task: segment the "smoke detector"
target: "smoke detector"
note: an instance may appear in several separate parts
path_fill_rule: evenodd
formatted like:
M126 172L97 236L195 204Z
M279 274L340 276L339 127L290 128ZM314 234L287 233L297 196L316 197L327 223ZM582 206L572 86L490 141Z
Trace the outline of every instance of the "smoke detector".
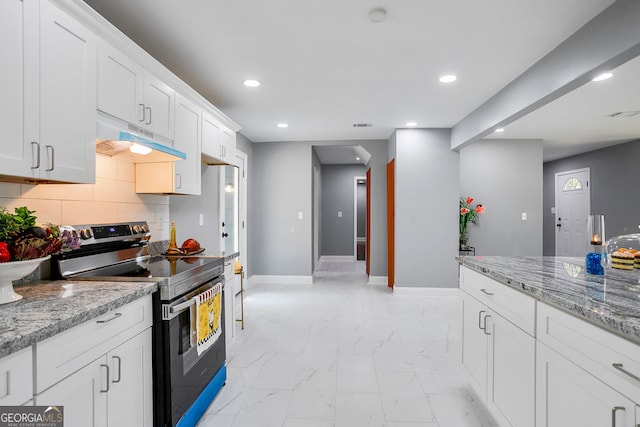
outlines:
M369 18L372 23L379 23L384 21L386 17L386 10L383 8L374 8L370 10L369 14Z

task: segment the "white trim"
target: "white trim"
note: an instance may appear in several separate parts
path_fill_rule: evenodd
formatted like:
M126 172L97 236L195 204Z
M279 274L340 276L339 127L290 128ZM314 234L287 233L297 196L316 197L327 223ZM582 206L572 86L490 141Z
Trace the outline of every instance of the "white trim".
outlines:
M396 285L393 289L393 295L405 296L428 297L456 297L460 296L459 288L443 288L421 287L399 287Z
M278 275L253 275L247 281L249 286L256 284L290 284L311 285L313 284L313 280L312 276Z
M368 284L373 285L383 285L387 286L388 284L388 276L369 276L368 283Z
M355 262L355 257L353 256L321 256L320 258L320 262Z

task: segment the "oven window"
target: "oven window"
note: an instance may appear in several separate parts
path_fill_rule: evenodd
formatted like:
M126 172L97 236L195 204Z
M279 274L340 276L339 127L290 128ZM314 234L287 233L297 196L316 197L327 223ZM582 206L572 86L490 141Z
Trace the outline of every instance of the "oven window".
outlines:
M189 351L193 347L192 338L191 310L185 310L179 315L180 329L180 335L179 354L183 354Z

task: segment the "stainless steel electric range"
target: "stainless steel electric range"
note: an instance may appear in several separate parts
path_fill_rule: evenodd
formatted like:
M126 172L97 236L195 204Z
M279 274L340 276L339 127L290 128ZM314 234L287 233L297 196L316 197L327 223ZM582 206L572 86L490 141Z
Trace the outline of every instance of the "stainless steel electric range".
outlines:
M154 425L159 427L172 426L194 426L205 411L226 380L224 321L224 261L222 257L213 257L205 255L186 257L150 256L148 242L150 237L149 228L145 222L71 226L81 241L81 248L55 257L52 268L54 273L66 279L85 280L140 281L152 280L158 282L158 289L153 298L154 315L153 338ZM198 322L202 313L198 301L217 302L219 308L217 313L216 333L201 339L198 333Z

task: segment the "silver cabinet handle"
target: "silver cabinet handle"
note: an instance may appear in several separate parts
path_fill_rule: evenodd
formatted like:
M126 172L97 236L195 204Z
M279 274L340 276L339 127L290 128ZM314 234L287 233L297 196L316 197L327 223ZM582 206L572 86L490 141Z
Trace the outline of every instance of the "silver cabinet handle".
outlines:
M149 116L148 121L145 122L146 125L150 125L152 122L152 111L151 107L144 107L146 108L144 109L149 111Z
M103 390L101 387L100 391L102 393L107 393L109 390L109 366L105 364L101 364L100 366L106 368L106 389Z
M483 328L485 336L486 335L492 335L492 334L488 332L487 325L487 319L491 317L491 315L486 315L484 319L484 328Z
M138 120L140 121L138 122L145 122L146 118L146 109L144 104L140 103L139 106L140 107L141 107L142 114L142 118Z
M480 310L478 316L478 328L483 330L484 328L482 325L482 314L487 312L484 310ZM486 320L485 322L485 328L486 326Z
M36 142L37 141L33 141L31 142L32 146L32 156L33 154L33 148L34 144L37 148L36 155L36 164L35 166L31 166L31 169L36 169L40 168L40 143Z
M486 289L482 288L481 290L480 288L481 292L485 293L485 294L490 296L494 295L494 293L489 291Z
M612 408L612 420L611 425L612 427L616 427L616 412L620 410L624 411L627 408L620 406L616 406Z
M613 362L612 367L616 369L635 380L640 382L640 377L639 377L634 374L630 372L625 369L624 368L622 363L614 363Z
M113 359L117 360L118 364L117 371L117 379L116 381L115 376L112 382L115 383L119 383L121 380L121 358L118 356L112 356Z
M55 169L55 148L51 145L46 145L46 148L48 152L50 148L51 156L51 162L50 164L51 166L52 167L45 170L49 172L52 171Z
M97 320L96 323L101 324L103 324L114 320L122 316L122 313L116 312L118 313L114 313L113 317L106 319Z

